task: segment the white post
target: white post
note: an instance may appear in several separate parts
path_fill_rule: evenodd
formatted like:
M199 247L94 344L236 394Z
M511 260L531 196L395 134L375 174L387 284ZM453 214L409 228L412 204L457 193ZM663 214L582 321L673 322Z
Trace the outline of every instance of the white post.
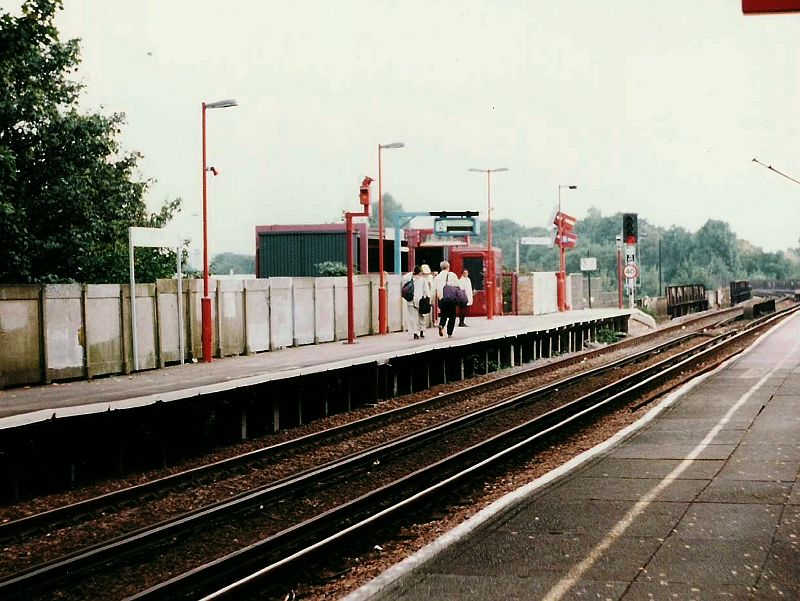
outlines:
M138 348L137 333L135 280L134 269L134 255L133 228L129 228L129 262L130 284L130 299L131 321L132 334L131 338L132 342L133 366L133 371L138 371Z
M520 241L518 237L516 240L516 256L515 271L517 275L519 275L520 261Z
M177 302L178 312L179 346L180 364L184 364L184 352L185 342L184 338L183 311L182 283L181 262L181 246L176 246L177 266Z

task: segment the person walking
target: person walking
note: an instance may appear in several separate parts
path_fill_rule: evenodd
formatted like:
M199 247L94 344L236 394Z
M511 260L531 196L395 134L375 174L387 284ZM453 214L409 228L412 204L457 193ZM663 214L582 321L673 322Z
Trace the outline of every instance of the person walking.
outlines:
M401 281L401 286L411 280L413 287L413 295L409 301L404 295L405 305L405 314L404 319L406 331L412 331L414 339L424 338L425 321L427 317L427 313L420 314L420 306L423 298L427 298L428 313L430 309L430 298L432 294L432 289L430 278L422 272L421 266L416 265L413 270L404 276Z
M473 289L471 281L469 277L469 272L467 269L463 269L461 276L459 279L459 284L466 294L467 304L466 306L459 306L458 311L459 320L458 327L467 327L465 320L468 311L468 307L472 305L473 301Z
M448 337L452 337L453 332L456 320L456 311L457 301L453 294L444 289L447 287L459 288L459 281L457 276L450 271L450 266L448 261L442 261L440 264L440 271L434 279L434 284L438 301L440 315L438 328L440 337L444 335L444 330L446 325Z

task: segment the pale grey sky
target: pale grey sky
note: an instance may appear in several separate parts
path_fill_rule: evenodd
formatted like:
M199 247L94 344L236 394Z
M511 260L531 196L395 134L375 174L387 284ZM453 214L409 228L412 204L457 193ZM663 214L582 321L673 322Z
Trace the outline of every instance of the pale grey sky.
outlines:
M208 157L222 175L209 179L210 251L253 253L255 225L337 222L344 210L358 210L357 189L364 174L377 178L377 144L402 141L407 147L383 152L384 187L408 210L486 209L486 178L467 169L506 166L510 171L493 177L494 218L510 218L526 225L546 225L555 205L559 183L579 186L563 195L564 210L580 217L593 205L606 215L627 210L663 227L676 224L694 231L711 217L729 222L737 235L771 251L797 245L800 228L800 186L750 162L754 157L800 180L800 15L742 16L740 0L674 0L668 3L619 0L498 1L438 0L306 2L225 0L67 0L58 22L64 37L81 37L86 110L125 111L128 121L122 139L125 148L142 152L141 175L157 179L149 198L153 208L167 197L182 196L186 221L198 239L201 195L200 102L236 98L241 106L208 112ZM19 0L0 0L1 5L19 8Z

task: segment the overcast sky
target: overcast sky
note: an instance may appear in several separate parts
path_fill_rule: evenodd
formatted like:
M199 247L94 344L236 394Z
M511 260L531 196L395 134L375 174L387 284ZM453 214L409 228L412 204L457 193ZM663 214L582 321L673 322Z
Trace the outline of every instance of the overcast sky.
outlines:
M208 112L208 159L222 174L209 180L210 252L253 253L255 225L338 222L344 210L358 210L357 189L364 174L377 179L377 144L402 141L407 147L383 152L383 188L410 210L486 210L486 178L468 168L510 168L492 179L493 218L509 218L526 225L546 225L558 200L558 184L579 186L563 193L564 210L581 218L592 205L605 215L631 211L660 226L678 225L694 231L710 218L727 221L738 236L770 251L796 246L800 232L800 186L752 162L754 157L800 180L800 15L742 16L740 0L674 0L668 3L627 0L378 1L294 2L263 0L67 0L58 21L63 38L82 38L81 79L88 85L82 103L86 110L127 113L123 147L143 153L142 176L156 179L148 200L153 209L166 198L183 197L185 225L199 238L201 197L201 103L234 97L241 106ZM18 13L19 0L0 0L0 4Z

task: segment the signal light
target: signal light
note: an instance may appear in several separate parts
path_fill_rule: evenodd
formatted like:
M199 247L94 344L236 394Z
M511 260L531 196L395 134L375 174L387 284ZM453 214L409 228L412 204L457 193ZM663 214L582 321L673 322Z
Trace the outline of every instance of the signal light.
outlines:
M635 213L623 213L623 241L627 244L635 244L638 240L638 215Z

